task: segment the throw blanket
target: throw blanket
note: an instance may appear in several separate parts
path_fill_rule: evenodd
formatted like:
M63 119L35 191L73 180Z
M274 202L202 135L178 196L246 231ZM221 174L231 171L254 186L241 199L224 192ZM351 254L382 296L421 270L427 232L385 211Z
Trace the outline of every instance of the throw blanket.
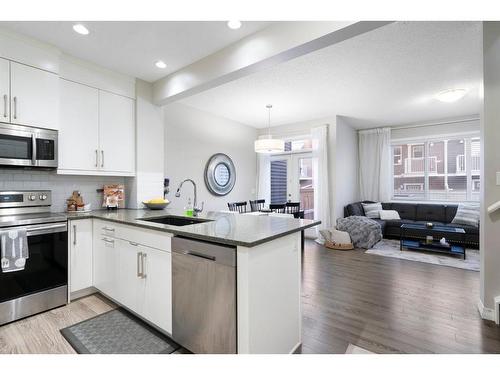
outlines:
M337 221L337 230L348 232L355 247L369 249L382 239L382 231L380 225L375 221L364 216L352 216L344 218L339 218Z

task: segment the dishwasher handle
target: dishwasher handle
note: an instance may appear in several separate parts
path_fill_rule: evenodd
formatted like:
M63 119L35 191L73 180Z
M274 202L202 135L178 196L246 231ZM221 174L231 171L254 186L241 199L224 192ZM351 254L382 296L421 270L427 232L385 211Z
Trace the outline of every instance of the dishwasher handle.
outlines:
M225 245L175 236L172 239L172 251L182 256L191 256L211 261L220 264L233 267L236 267L236 247Z
M183 251L182 254L187 255L189 255L201 258L212 261L216 261L216 257L214 256L203 254L192 251Z

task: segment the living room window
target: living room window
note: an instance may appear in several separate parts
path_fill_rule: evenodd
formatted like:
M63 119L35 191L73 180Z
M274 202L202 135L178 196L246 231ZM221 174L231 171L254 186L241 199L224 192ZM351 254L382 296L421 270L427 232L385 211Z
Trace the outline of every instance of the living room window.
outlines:
M468 137L451 137L414 142L410 140L403 142L397 142L392 145L392 152L394 163L392 170L393 200L442 201L478 201L480 184L480 139L476 136Z

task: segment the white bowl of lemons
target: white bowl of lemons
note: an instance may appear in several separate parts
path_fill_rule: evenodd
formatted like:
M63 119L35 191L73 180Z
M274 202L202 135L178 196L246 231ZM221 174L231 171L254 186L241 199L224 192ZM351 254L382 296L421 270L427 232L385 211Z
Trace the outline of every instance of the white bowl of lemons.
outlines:
M160 198L156 198L146 201L141 202L148 208L152 210L159 210L163 209L171 202L166 199Z

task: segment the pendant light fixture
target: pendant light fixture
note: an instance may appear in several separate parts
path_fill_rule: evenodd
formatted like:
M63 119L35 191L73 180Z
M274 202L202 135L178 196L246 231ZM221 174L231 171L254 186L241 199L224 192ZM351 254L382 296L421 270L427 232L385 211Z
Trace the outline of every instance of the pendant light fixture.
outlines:
M268 135L260 136L258 140L255 141L254 146L255 152L260 153L265 153L269 154L283 152L284 150L284 140L272 138L270 126L271 124L271 112L272 106L273 105L269 104L265 106L268 110Z

